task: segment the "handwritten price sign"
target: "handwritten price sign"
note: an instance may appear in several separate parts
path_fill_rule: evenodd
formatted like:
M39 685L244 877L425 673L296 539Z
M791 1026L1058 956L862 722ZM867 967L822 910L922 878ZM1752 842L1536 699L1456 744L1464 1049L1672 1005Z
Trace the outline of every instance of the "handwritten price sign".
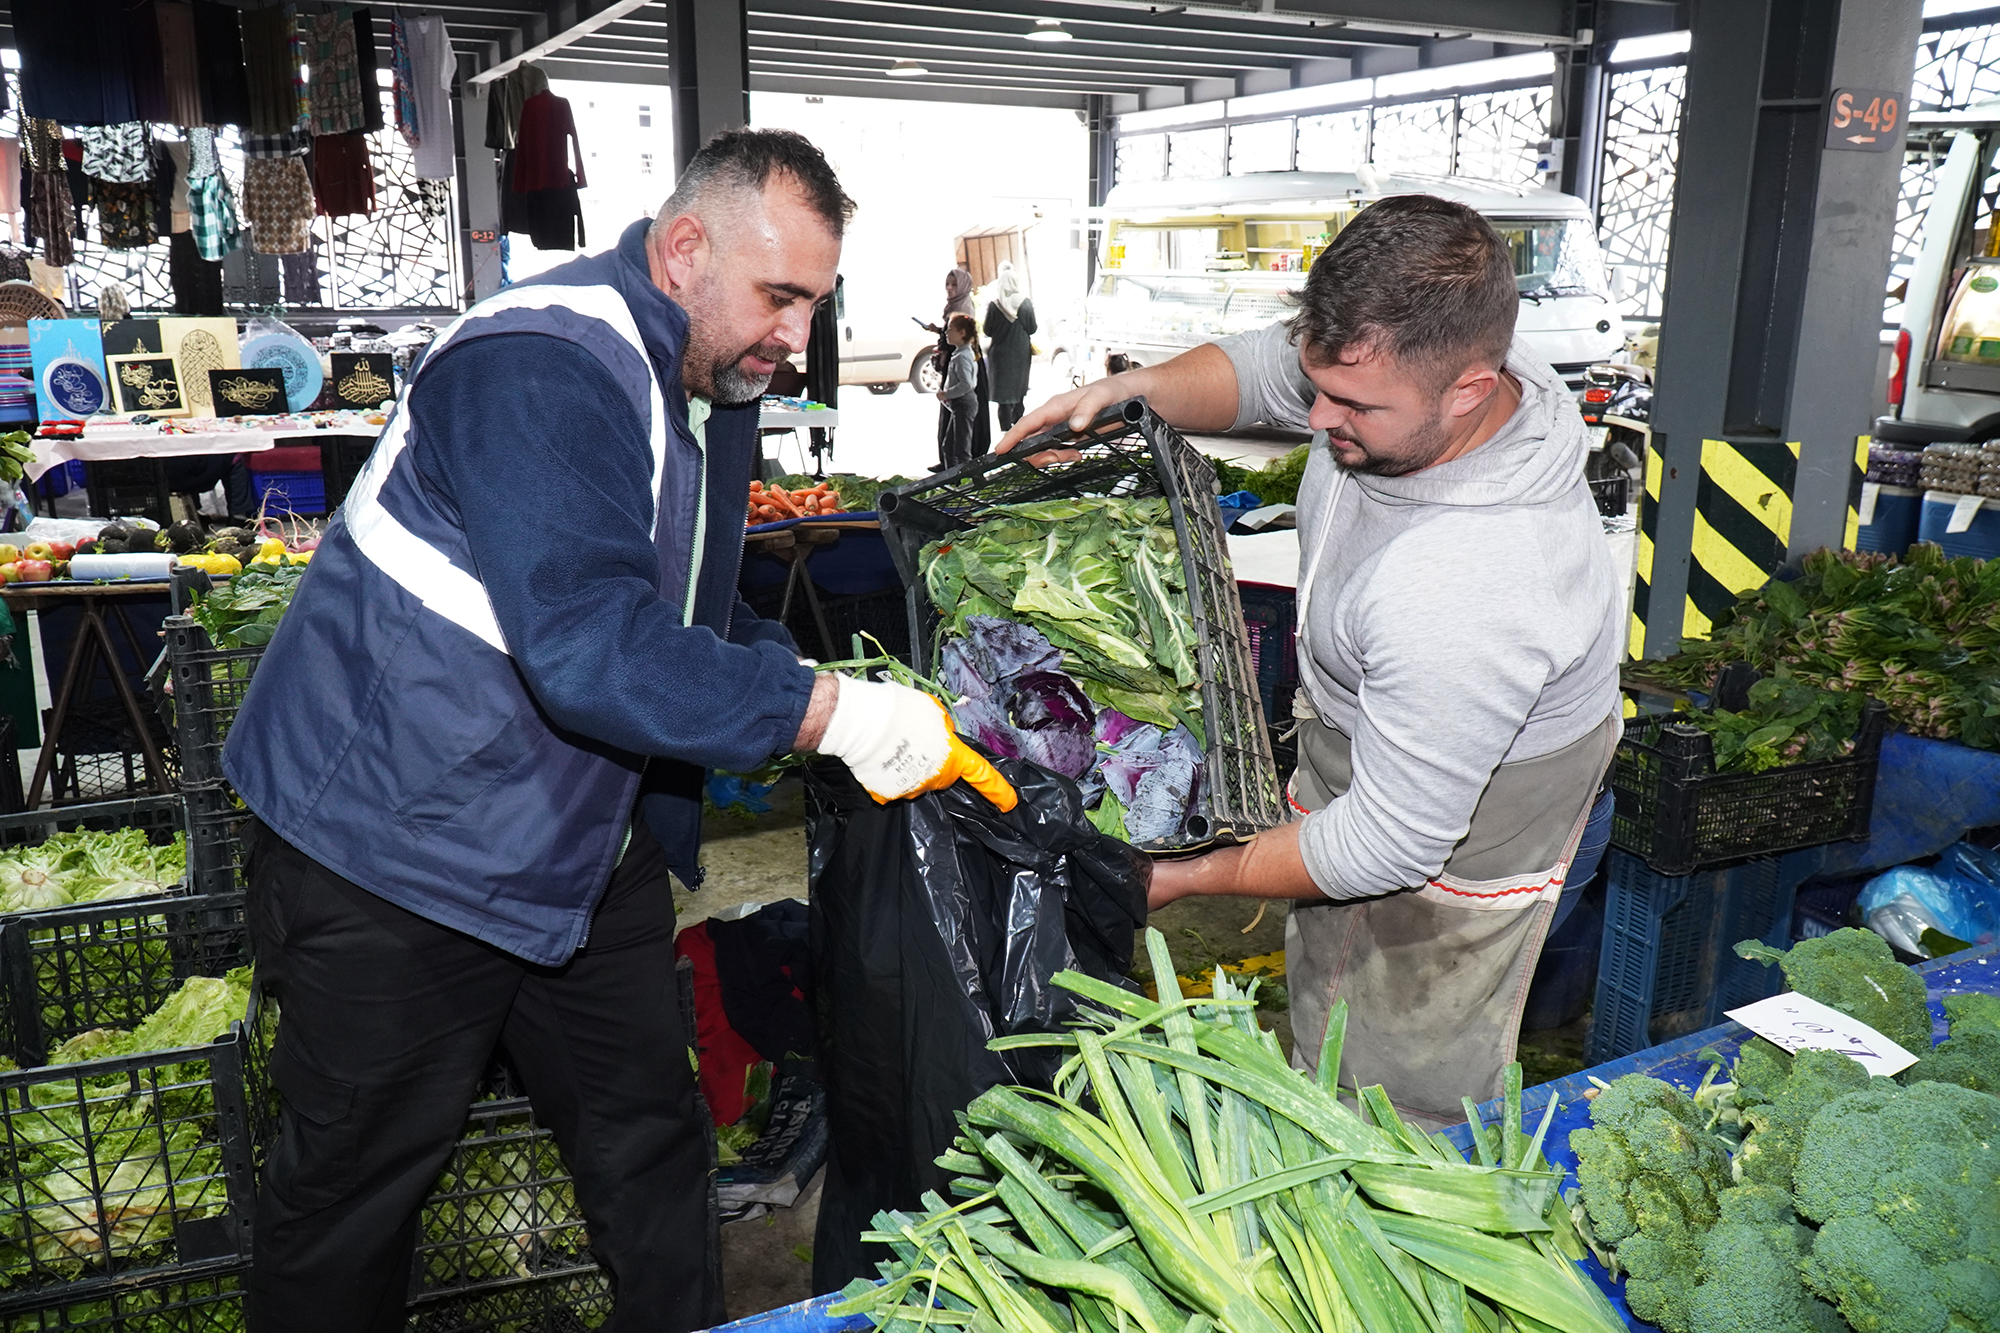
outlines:
M1871 1075L1891 1076L1918 1062L1918 1058L1871 1027L1826 1005L1796 993L1788 992L1727 1012L1727 1016L1791 1053L1804 1049L1838 1051L1861 1063Z

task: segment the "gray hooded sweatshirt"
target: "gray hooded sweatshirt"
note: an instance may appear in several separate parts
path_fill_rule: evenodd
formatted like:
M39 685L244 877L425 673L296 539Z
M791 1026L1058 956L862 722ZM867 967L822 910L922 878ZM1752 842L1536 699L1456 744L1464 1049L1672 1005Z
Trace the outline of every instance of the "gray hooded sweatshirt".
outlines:
M1317 433L1299 496L1301 552L1299 660L1304 692L1319 717L1351 742L1351 778L1345 792L1305 819L1301 843L1308 872L1330 899L1350 899L1424 886L1452 859L1498 766L1569 752L1597 771L1571 777L1593 791L1606 756L1600 746L1579 744L1618 714L1623 592L1584 475L1589 440L1572 396L1550 366L1517 339L1505 366L1523 388L1521 406L1493 437L1457 459L1399 478L1345 472ZM1222 341L1240 386L1236 428L1261 422L1303 429L1315 395L1283 323Z

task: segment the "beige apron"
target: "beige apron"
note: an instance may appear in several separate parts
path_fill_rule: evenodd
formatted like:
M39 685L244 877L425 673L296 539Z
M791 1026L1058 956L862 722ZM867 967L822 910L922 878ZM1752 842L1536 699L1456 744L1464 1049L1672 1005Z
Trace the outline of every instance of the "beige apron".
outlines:
M1519 1024L1539 953L1622 725L1613 717L1575 743L1550 755L1499 766L1475 809L1468 832L1439 874L1420 886L1370 899L1296 904L1288 917L1285 950L1298 1067L1315 1069L1331 1004L1343 997L1350 1007L1339 1081L1345 1086L1381 1084L1404 1117L1430 1129L1464 1120L1460 1097L1482 1101L1500 1093L1502 1071L1515 1057ZM1300 721L1299 763L1288 796L1300 815L1320 809L1347 790L1351 777L1349 738L1313 716Z

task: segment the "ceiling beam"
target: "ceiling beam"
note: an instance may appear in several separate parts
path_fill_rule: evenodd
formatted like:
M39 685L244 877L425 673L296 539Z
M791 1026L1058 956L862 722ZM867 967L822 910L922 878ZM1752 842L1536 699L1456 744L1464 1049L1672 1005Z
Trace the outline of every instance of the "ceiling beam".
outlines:
M497 42L491 43L481 69L470 77L472 83L488 83L505 75L523 63L542 60L587 35L653 2L649 0L551 0L546 13L530 16L516 31Z
M1041 107L1082 111L1088 103L1085 94L938 84L928 80L912 80L906 88L899 81L830 79L820 77L802 78L753 70L751 74L751 92L770 92L825 96L844 96L928 102L947 100L955 103ZM949 86L951 96L941 99L938 91Z
M1425 37L1462 36L1519 44L1565 43L1571 36L1570 5L1566 0L1279 0L1278 14L1295 20L1343 22L1353 27Z
M1060 73L1037 75L1019 75L998 71L990 73L963 69L940 69L925 77L906 81L914 85L983 87L1058 88L1084 93L1140 92L1160 85L1150 80L1116 76L1067 75ZM807 77L825 76L843 79L895 83L903 80L890 80L880 67L752 58L751 69Z
M1025 12L1029 7L1060 10L1073 47L1142 45L1156 50L1286 59L1325 58L1333 45L1415 46L1417 37L1375 37L1331 28L1323 35L1301 27L1268 29L1242 24L1192 28L1177 25L1182 15L1154 24L1069 17L1074 5L1042 5L1033 0L1004 0L1005 10L905 4L898 0L796 0L782 10L764 7L770 0L753 0L749 25L757 31L798 31L803 23L839 36L853 36L862 28L931 33L954 40L968 32L1027 43L1026 36L1038 14Z
M914 57L926 63L954 61L1029 69L1066 67L1084 70L1104 68L1129 73L1150 73L1167 82L1197 77L1230 77L1247 67L1239 63L1201 58L1171 59L1121 53L1112 55L1062 50L1071 44L1051 44L1042 49L1023 49L1018 45L965 43L942 47L937 43L876 39L842 41L790 34L753 34L750 46L753 58L760 52L809 52L866 56L885 62ZM1275 61L1251 68L1287 68L1287 63Z

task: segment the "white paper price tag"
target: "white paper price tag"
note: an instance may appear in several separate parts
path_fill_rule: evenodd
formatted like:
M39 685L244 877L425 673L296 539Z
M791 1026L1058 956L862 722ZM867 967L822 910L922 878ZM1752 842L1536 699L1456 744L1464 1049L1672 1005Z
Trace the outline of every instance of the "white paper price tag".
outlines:
M1726 1012L1727 1016L1789 1052L1810 1049L1837 1051L1860 1062L1871 1075L1891 1076L1916 1063L1919 1058L1860 1021L1798 993L1788 992Z
M1984 498L1975 494L1958 497L1946 526L1947 535L1966 532L1982 506Z
M1858 517L1859 526L1868 526L1873 524L1875 511L1880 491L1880 483L1864 482L1861 493Z

